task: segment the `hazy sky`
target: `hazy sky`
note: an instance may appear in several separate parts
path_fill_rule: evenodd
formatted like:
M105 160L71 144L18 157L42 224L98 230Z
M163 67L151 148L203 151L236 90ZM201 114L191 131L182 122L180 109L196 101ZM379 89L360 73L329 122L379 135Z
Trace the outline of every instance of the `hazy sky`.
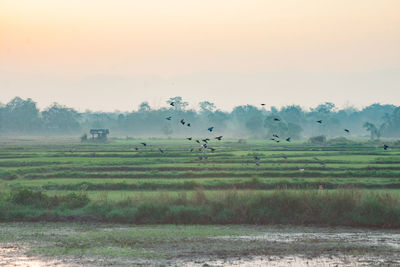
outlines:
M129 111L137 108L142 101L148 101L152 107L164 106L168 97L181 96L194 107L202 100L212 101L221 109L228 110L237 105L266 103L270 107L297 103L307 108L329 100L340 106L353 105L360 107L377 102L400 105L400 0L235 0L142 0L0 0L0 102L5 103L15 96L32 97L42 109L55 101L82 111L86 109L111 111L116 110Z

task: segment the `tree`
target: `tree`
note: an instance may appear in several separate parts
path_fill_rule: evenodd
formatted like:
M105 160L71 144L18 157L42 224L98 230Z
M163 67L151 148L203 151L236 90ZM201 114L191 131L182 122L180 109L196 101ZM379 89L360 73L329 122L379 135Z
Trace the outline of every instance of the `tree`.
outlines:
M379 139L381 136L386 125L384 124L386 123L381 124L381 127L380 125L379 130L373 123L367 122L366 121L363 125L364 128L366 128L366 130L370 132L370 136L371 140L374 140L375 138Z
M45 128L53 132L65 133L69 133L77 130L81 127L78 121L79 116L78 112L73 109L62 106L56 103L53 104L53 105L42 112L42 117L44 124Z
M328 114L334 111L335 109L335 104L330 102L326 102L323 104L318 105L315 109L312 109L312 111L319 112L319 113Z
M36 104L33 100L29 98L25 100L19 97L16 97L6 104L3 111L4 127L6 131L11 132L31 133L36 131L40 129L42 125L39 115L39 111Z
M398 107L393 110L392 114L390 114L386 113L383 119L384 119L386 126L384 132L385 136L394 137L398 137L400 134L400 107Z
M142 102L139 107L139 112L148 112L152 109L151 108L148 102Z
M216 108L215 104L211 102L207 101L203 101L199 103L201 113L202 112L213 112Z
M188 102L183 101L182 98L183 97L177 96L172 98L171 98L168 100L167 101L168 104L174 103L174 107L177 109L182 110L186 110L184 109L188 106Z

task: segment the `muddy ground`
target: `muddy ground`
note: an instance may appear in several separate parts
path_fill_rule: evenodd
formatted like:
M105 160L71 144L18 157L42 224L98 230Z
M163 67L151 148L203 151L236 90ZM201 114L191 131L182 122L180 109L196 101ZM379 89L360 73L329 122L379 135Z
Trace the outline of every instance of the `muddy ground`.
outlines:
M177 226L173 225L139 226L96 224L32 223L0 223L0 266L336 266L369 266L373 265L400 266L400 230L376 230L345 228L295 227L285 226Z

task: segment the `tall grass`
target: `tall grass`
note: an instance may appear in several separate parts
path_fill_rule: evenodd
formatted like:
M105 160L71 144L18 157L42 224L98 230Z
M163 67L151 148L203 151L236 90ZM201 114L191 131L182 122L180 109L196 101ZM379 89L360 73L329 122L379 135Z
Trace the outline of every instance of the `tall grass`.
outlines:
M15 191L7 198L2 200L0 204L0 220L4 221L15 220L23 221L30 220L70 220L83 219L110 222L141 224L279 224L306 225L355 226L369 227L400 228L400 196L378 192L368 192L360 190L338 190L334 191L314 190L301 191L279 190L270 192L242 191L231 190L218 192L211 195L199 188L194 194L187 195L184 191L174 195L167 192L161 192L155 196L147 196L139 193L134 197L130 197L120 201L110 201L106 195L101 199L90 202L81 196L86 202L79 201L79 196L68 196L76 201L81 205L39 205L43 199L51 198L44 194L24 189L24 191ZM29 201L17 201L15 196L22 193L29 196ZM46 199L44 203L49 203Z

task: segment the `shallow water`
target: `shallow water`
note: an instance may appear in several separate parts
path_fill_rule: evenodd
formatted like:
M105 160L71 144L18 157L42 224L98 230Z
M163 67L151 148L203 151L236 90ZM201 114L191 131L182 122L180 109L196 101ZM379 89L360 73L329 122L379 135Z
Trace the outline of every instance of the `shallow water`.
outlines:
M252 241L253 240L263 240L273 242L280 242L289 243L303 241L319 241L344 242L348 244L355 244L358 246L385 246L400 250L400 233L387 233L379 231L365 231L351 232L304 232L306 233L298 232L290 232L288 233L274 232L263 235L251 235L235 236L233 237L229 236L217 237L218 239L222 238L230 240L234 240L236 239Z
M30 248L28 244L16 242L0 243L0 266L56 266L60 267L69 266L188 266L239 266L243 267L252 266L377 266L400 266L400 230L374 230L343 228L291 227L244 226L209 226L240 231L238 235L207 236L203 241L204 245L200 254L195 250L187 249L184 244L177 247L164 247L156 244L155 247L150 247L146 249L155 249L159 252L164 252L169 257L156 259L131 256L124 258L111 258L93 255L82 255L81 257L60 255L51 257L31 256L27 254ZM119 226L111 227L107 226L98 228L105 231L141 229L137 226ZM57 228L57 233L67 236L77 229L67 227ZM209 245L216 243L226 245L225 250L219 252ZM169 231L168 226L153 226L158 231ZM247 253L248 248L256 249ZM249 228L255 231L249 233ZM237 256L237 251L243 254ZM239 235L242 231L246 235ZM236 246L240 246L238 251Z
M240 259L221 260L202 262L203 263L196 262L181 265L186 267L197 266L232 266L243 267L266 266L282 267L287 266L300 266L298 267L307 266L355 266L386 265L396 266L400 265L400 260L390 262L374 257L364 257L350 256L336 257L326 256L314 258L309 258L302 256L289 256L283 257L272 256L268 257L252 257Z

